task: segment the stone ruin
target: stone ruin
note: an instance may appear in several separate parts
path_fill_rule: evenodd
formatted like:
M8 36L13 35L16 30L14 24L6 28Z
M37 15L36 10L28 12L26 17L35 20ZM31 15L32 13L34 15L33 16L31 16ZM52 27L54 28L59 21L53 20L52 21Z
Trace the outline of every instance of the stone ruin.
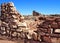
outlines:
M50 39L55 38L60 38L60 17L54 16L40 16L36 19L37 25L37 33L41 35L41 40L45 41L46 43L49 42L47 43L52 43L52 40Z
M59 38L60 36L60 17L54 16L43 16L41 15L36 17L38 18L36 19L34 24L36 24L36 26L34 26L38 29L36 30L30 30L30 28L28 28L26 22L25 24L24 18L16 9L14 6L15 5L11 2L7 3L5 3L1 4L0 9L0 37L3 36L8 37L9 40L9 38L12 39L16 39L14 38L18 39L22 38L20 39L25 39L24 43L28 43L27 41L31 41L29 43L52 43L51 38L51 37L55 37ZM38 14L39 15L39 13L36 13L36 12L32 15L36 16Z
M2 3L0 7L1 8L0 11L1 9L0 20L0 37L2 37L4 39L3 37L7 37L7 39L15 40L16 39L27 39L24 41L24 43L28 43L27 42L26 40L31 40L32 39L37 40L37 33L34 32L34 30L32 30L29 28L27 26L26 22L24 21L24 17L18 12L14 6L15 5L11 2L7 3Z
M0 7L1 9L0 8L1 12L0 16L1 14L0 19L0 35L2 36L6 36L11 38L16 37L22 37L23 39L23 35L20 36L21 33L22 35L24 30L25 32L27 28L28 30L27 25L24 21L24 17L18 12L14 6L15 5L11 2L7 3L0 4L2 5Z

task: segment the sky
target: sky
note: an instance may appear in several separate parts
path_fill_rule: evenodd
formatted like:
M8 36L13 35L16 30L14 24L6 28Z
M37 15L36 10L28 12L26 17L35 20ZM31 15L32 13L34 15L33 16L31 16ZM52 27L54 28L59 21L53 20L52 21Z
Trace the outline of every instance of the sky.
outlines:
M33 11L34 10L40 13L48 15L46 14L60 14L60 0L0 0L0 4L6 2L13 2L16 8L20 14L25 15L31 15Z

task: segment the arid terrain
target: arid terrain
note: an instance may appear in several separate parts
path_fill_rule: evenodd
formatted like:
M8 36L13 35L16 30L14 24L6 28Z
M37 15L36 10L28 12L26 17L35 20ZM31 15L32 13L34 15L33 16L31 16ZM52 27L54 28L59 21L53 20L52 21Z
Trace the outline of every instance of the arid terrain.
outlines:
M60 43L60 15L44 15L35 11L33 11L32 15L27 15L25 16L24 14L24 16L17 11L13 3L11 2L7 2L9 3L2 3L0 7L1 7L0 11L1 9L0 14L0 43Z

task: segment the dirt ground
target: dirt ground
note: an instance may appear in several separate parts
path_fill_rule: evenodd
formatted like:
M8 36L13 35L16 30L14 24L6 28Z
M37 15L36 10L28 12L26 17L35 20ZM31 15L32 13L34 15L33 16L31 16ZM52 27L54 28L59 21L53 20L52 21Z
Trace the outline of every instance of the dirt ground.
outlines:
M24 43L24 40L13 41L9 40L4 40L0 39L0 43ZM52 38L51 41L52 39L52 43L60 43L60 38L56 39L58 38Z
M0 43L17 43L13 41L4 40L0 40Z
M0 43L24 43L24 41L22 40L15 41L11 40L13 41L9 40L0 40Z
M60 38L52 38L51 41L52 39L52 43L60 43Z

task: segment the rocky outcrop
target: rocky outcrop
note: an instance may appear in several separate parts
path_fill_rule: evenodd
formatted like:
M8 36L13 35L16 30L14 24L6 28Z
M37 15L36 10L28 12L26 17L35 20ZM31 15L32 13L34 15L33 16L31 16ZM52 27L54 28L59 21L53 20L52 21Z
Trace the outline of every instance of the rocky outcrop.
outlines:
M37 16L41 15L41 14L35 11L33 11L33 16Z

